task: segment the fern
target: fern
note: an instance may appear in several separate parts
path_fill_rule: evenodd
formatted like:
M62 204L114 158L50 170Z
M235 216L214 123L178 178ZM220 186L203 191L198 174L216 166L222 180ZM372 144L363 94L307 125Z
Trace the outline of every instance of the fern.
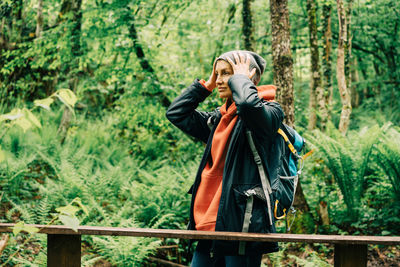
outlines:
M313 147L317 148L324 163L330 171L337 182L347 208L347 214L354 222L359 216L362 204L361 199L363 195L363 191L364 179L374 145L382 134L382 129L377 126L362 129L358 132L351 132L344 138L337 130L330 126L326 134L317 130L307 136Z
M380 143L375 146L377 152L375 156L378 162L379 162L379 166L384 172L386 174L392 185L394 195L400 202L400 133L394 129L391 129L382 139Z
M38 203L35 206L35 223L40 224L46 224L51 220L50 215L50 213L53 208L53 206L49 203L48 198L48 196L43 197L45 198L40 199Z

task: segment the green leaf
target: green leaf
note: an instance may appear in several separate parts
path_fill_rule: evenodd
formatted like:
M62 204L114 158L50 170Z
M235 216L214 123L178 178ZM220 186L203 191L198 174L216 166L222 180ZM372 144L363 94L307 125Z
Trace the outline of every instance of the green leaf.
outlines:
M23 231L25 231L31 234L36 233L39 231L39 228L29 225L24 225Z
M86 215L88 215L89 214L87 209L82 203L80 198L78 197L77 197L70 203L74 203L76 204L83 210Z
M21 127L25 133L29 128L33 127L32 126L32 123L27 119L25 117L21 117L16 120L15 119L15 124Z
M11 120L12 121L20 118L23 117L23 113L22 113L21 109L13 109L12 111L6 114L0 115L0 121L9 120Z
M76 103L77 99L76 95L69 89L59 89L55 94L62 102L68 106L73 107L74 107L75 103Z
M42 127L39 120L36 117L31 111L25 108L24 107L23 111L26 118L36 126L39 128L41 128Z
M34 101L34 105L37 106L41 107L47 110L50 110L50 106L54 101L55 100L51 97L48 97L48 98L37 100Z
M30 234L36 233L40 230L38 228L33 226L27 225L22 221L19 221L13 228L13 234L16 235L20 233L22 231L24 231Z
M79 223L80 223L78 219L75 216L61 215L60 214L59 219L59 220L66 226L72 229L76 232L77 232L77 228L79 227Z
M19 221L21 222L16 223L13 228L13 234L15 235L19 234L23 229L24 227L24 223L23 221Z
M62 207L56 208L56 212L57 211L62 214L71 216L75 216L76 212L80 211L79 210L79 208L75 207L70 204L69 205Z

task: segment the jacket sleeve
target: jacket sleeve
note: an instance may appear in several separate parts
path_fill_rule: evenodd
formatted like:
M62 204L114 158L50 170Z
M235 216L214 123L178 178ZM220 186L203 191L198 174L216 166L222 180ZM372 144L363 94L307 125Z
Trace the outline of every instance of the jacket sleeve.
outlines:
M238 114L242 119L247 127L256 135L260 136L270 136L275 135L283 120L284 114L282 109L278 102L267 102L259 98L256 86L253 83L246 75L238 74L233 76L229 79L228 83L233 95L233 99L237 107Z
M166 113L168 120L181 130L186 133L206 143L210 134L210 130L207 124L208 119L212 114L212 112L205 112L196 110L199 104L211 93L196 79L182 94L175 99L169 107Z

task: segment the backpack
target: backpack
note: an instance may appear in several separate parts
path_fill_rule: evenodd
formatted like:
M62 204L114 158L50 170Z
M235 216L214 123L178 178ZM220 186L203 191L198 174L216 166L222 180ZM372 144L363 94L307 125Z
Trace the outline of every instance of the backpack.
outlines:
M303 158L299 155L305 144L305 140L293 128L283 123L282 125L278 130L278 134L277 138L282 138L282 153L280 170L280 174L272 189L260 157L254 143L250 129L246 132L248 141L256 163L257 165L266 202L267 202L269 213L273 210L274 219L282 219L286 217L286 214L292 207L299 176L303 166ZM274 202L273 204L268 196L272 194ZM269 214L271 223L272 221L272 215ZM255 191L260 191L259 189Z
M247 129L246 133L249 145L253 154L254 159L257 166L260 177L262 187L257 187L249 189L245 193L247 200L242 228L242 232L248 232L251 221L254 198L258 198L267 204L268 215L270 225L273 225L272 210L275 219L282 219L286 217L287 212L289 208L294 215L295 211L292 206L294 201L295 193L298 181L298 178L301 173L304 158L299 155L305 144L305 140L291 127L283 123L277 132L278 134L277 138L282 138L279 143L283 145L282 149L281 166L281 174L274 183L274 187L271 186L265 170L260 156L255 146L251 131ZM241 241L239 244L239 255L245 255L245 242ZM290 231L290 224L287 230ZM271 195L274 202L271 201Z
M250 130L247 133L247 137L255 160L257 165L263 187L264 194L267 195L267 192L272 193L274 198L273 211L275 219L282 219L286 217L286 212L290 210L294 213L295 211L293 207L294 198L299 176L301 173L305 157L309 156L308 154L303 157L299 155L305 144L304 138L300 136L298 132L291 127L283 123L277 132L282 139L281 142L283 144L282 151L281 163L278 181L274 183L274 190L268 185L268 181L266 173L259 159L258 153L255 147ZM274 101L277 87L273 85L263 85L258 87L257 88L259 97L267 101Z

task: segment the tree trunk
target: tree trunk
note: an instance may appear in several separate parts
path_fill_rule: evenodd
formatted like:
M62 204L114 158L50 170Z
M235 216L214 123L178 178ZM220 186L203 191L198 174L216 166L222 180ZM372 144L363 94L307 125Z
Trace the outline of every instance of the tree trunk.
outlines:
M67 5L72 9L64 11L65 12L71 11L72 13L70 36L71 42L71 49L72 59L69 65L68 83L71 91L76 92L79 81L80 72L79 71L79 63L82 51L81 50L81 42L80 44L81 35L82 15L81 6L82 0L74 0L70 1L70 5ZM72 113L71 108L65 107L61 121L58 129L58 133L61 138L61 143L64 143L71 121ZM61 6L64 7L64 5Z
M37 13L37 21L35 35L37 37L41 37L42 33L43 25L43 16L42 12L43 8L43 0L38 0Z
M327 108L327 116L326 121L330 120L330 112L332 105L332 97L333 93L332 80L332 30L331 26L332 10L332 3L329 1L325 1L322 7L322 29L324 37L324 42L323 46L322 59L323 84L323 88L324 94L325 105ZM321 117L321 121L325 120Z
M13 11L12 27L12 31L17 33L18 34L13 35L17 37L15 41L18 43L21 41L22 37L22 25L24 25L22 13L23 9L23 1L21 0L14 0L12 5ZM12 36L12 34L9 35Z
M285 113L285 123L293 127L295 118L294 115L294 100L293 77L293 62L290 44L290 32L289 15L287 3L287 0L270 0L271 25L272 39L272 53L273 59L274 83L277 87L277 100L281 105Z
M322 84L323 82L323 92L325 104L327 108L327 116L326 121L330 120L330 115L331 111L333 90L332 81L332 59L331 55L332 47L332 34L331 25L332 3L329 1L324 1L322 8L322 26L324 39L323 48L322 65L323 79ZM320 119L323 121L323 118Z
M281 105L285 113L285 123L291 126L294 126L294 101L293 78L293 63L290 45L290 31L289 16L287 0L270 0L271 23L272 41L273 71L274 69L274 83L277 87L277 100ZM299 181L295 196L294 207L299 208L301 216L307 216L311 218L309 211L310 210L304 195L301 184ZM305 232L304 229L298 229L298 231Z
M140 65L144 71L151 75L153 79L159 83L157 76L153 68L145 55L142 45L139 41L137 32L135 24L135 19L131 13L128 8L128 15L130 20L129 35L133 42L133 48L137 57L139 60ZM171 102L163 91L159 87L156 92L152 93L148 92L143 92L143 94L152 97L157 97L162 105L167 108L171 103Z
M255 50L254 29L251 8L251 4L252 0L243 0L242 3L243 5L242 10L242 14L243 24L242 31L244 42L244 47L246 50L253 51Z
M358 64L356 58L354 58L352 59L351 78L352 79L351 86L351 103L352 107L358 107L360 104L360 95L357 89L357 84L359 83Z
M309 23L309 39L310 43L311 65L310 93L310 106L309 104L310 111L310 115L309 120L308 129L311 130L315 128L317 124L317 117L316 110L318 105L318 110L320 114L321 124L321 128L324 129L326 124L327 114L324 98L323 90L321 86L321 78L319 62L318 39L317 31L316 10L316 0L307 0L307 10Z
M337 80L342 104L342 108L339 125L339 131L344 135L345 135L349 127L351 111L352 111L351 102L349 91L347 87L346 81L345 68L345 45L347 42L347 26L346 15L343 3L343 0L337 0L337 5L339 25L339 33L337 53Z
M345 47L345 66L346 84L349 89L353 86L351 84L352 80L351 76L352 74L352 37L353 37L351 29L351 21L352 15L351 17L352 11L352 1L354 0L347 0L348 4L346 8L345 9L346 26L347 30L347 39L344 45ZM351 98L351 93L350 96Z

